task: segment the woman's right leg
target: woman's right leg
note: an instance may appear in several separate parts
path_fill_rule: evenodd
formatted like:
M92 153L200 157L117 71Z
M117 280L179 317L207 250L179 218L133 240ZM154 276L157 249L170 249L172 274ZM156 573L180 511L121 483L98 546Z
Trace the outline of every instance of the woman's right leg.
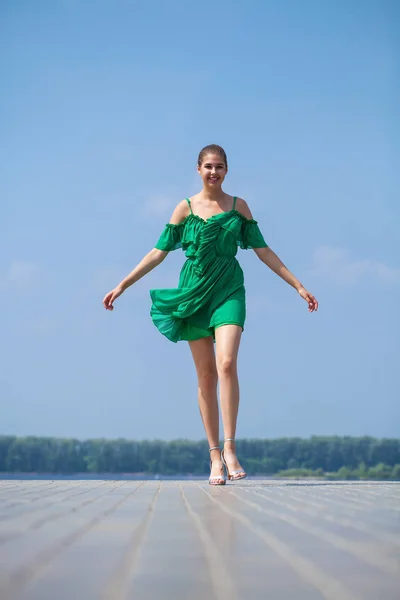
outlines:
M209 337L189 342L190 347L195 365L198 381L198 397L199 407L207 438L210 448L217 446L219 448L219 416L217 394L217 389L218 377L214 349L214 345L212 337ZM214 450L210 452L210 456L212 463L211 478L223 475L223 467L220 450Z

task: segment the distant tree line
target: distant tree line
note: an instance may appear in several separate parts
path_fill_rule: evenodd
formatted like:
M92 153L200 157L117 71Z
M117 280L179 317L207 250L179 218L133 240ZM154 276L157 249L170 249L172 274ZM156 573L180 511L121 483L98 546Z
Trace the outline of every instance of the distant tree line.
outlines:
M397 464L392 467L383 463L368 468L365 463L361 463L358 468L354 469L344 466L337 471L333 472L325 472L320 468L315 470L303 468L282 470L278 474L279 477L290 478L321 478L331 480L387 480L400 481L400 464Z
M203 475L209 471L209 455L206 441L175 440L171 441L131 441L123 439L110 440L102 439L83 440L36 437L21 437L0 435L0 472L19 473L48 473L59 474L94 473L130 473L170 475ZM251 475L320 476L328 475L334 477L341 473L342 478L369 478L398 479L400 470L400 439L378 439L371 437L328 437L314 436L308 439L296 438L264 439L241 439L237 441L238 453L243 466Z

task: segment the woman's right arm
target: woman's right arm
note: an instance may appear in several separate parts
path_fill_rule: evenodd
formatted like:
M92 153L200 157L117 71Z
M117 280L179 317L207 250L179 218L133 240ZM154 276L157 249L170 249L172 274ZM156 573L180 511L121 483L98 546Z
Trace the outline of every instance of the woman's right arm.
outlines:
M135 283L141 278L152 270L164 260L169 252L153 248L140 262L127 277L126 277L112 290L104 297L103 302L104 307L108 310L113 310L113 302L129 287ZM179 224L187 216L188 210L188 203L184 200L177 205L170 219L170 223L175 224Z
M129 275L122 280L117 286L104 297L103 302L104 307L108 310L113 310L113 302L129 287L135 283L141 278L152 270L164 260L168 253L168 252L153 248L140 262L132 271Z

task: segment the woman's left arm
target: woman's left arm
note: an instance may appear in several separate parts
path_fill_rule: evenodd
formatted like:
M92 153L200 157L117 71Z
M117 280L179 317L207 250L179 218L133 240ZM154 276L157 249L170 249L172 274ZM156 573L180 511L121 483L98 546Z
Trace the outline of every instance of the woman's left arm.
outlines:
M260 260L264 263L273 271L291 286L294 287L299 294L308 304L309 313L318 310L318 303L314 296L312 296L289 270L280 259L268 246L264 248L255 248L254 251Z
M299 294L308 304L309 313L318 310L318 302L304 287L283 263L275 253L268 247L264 247L262 248L254 248L254 251L257 255L259 259L291 286L294 287ZM253 219L250 209L245 200L238 198L237 201L237 209L249 220Z

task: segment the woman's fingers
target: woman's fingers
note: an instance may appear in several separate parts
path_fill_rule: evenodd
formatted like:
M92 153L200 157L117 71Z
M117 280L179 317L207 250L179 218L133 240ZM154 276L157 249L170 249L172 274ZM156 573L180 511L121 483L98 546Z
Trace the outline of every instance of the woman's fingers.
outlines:
M309 312L313 312L318 310L318 303L314 296L308 292L308 291L303 288L299 289L299 293L304 300L308 303L308 308Z
M114 310L113 303L123 292L123 288L122 290L121 286L118 286L112 290L104 297L103 302L104 307L108 310Z
M104 297L103 302L104 307L108 310L113 310L113 308L112 303L114 299L113 296L113 292L110 292Z
M318 303L316 299L310 294L308 294L309 298L308 297L309 311L312 312L318 310Z

